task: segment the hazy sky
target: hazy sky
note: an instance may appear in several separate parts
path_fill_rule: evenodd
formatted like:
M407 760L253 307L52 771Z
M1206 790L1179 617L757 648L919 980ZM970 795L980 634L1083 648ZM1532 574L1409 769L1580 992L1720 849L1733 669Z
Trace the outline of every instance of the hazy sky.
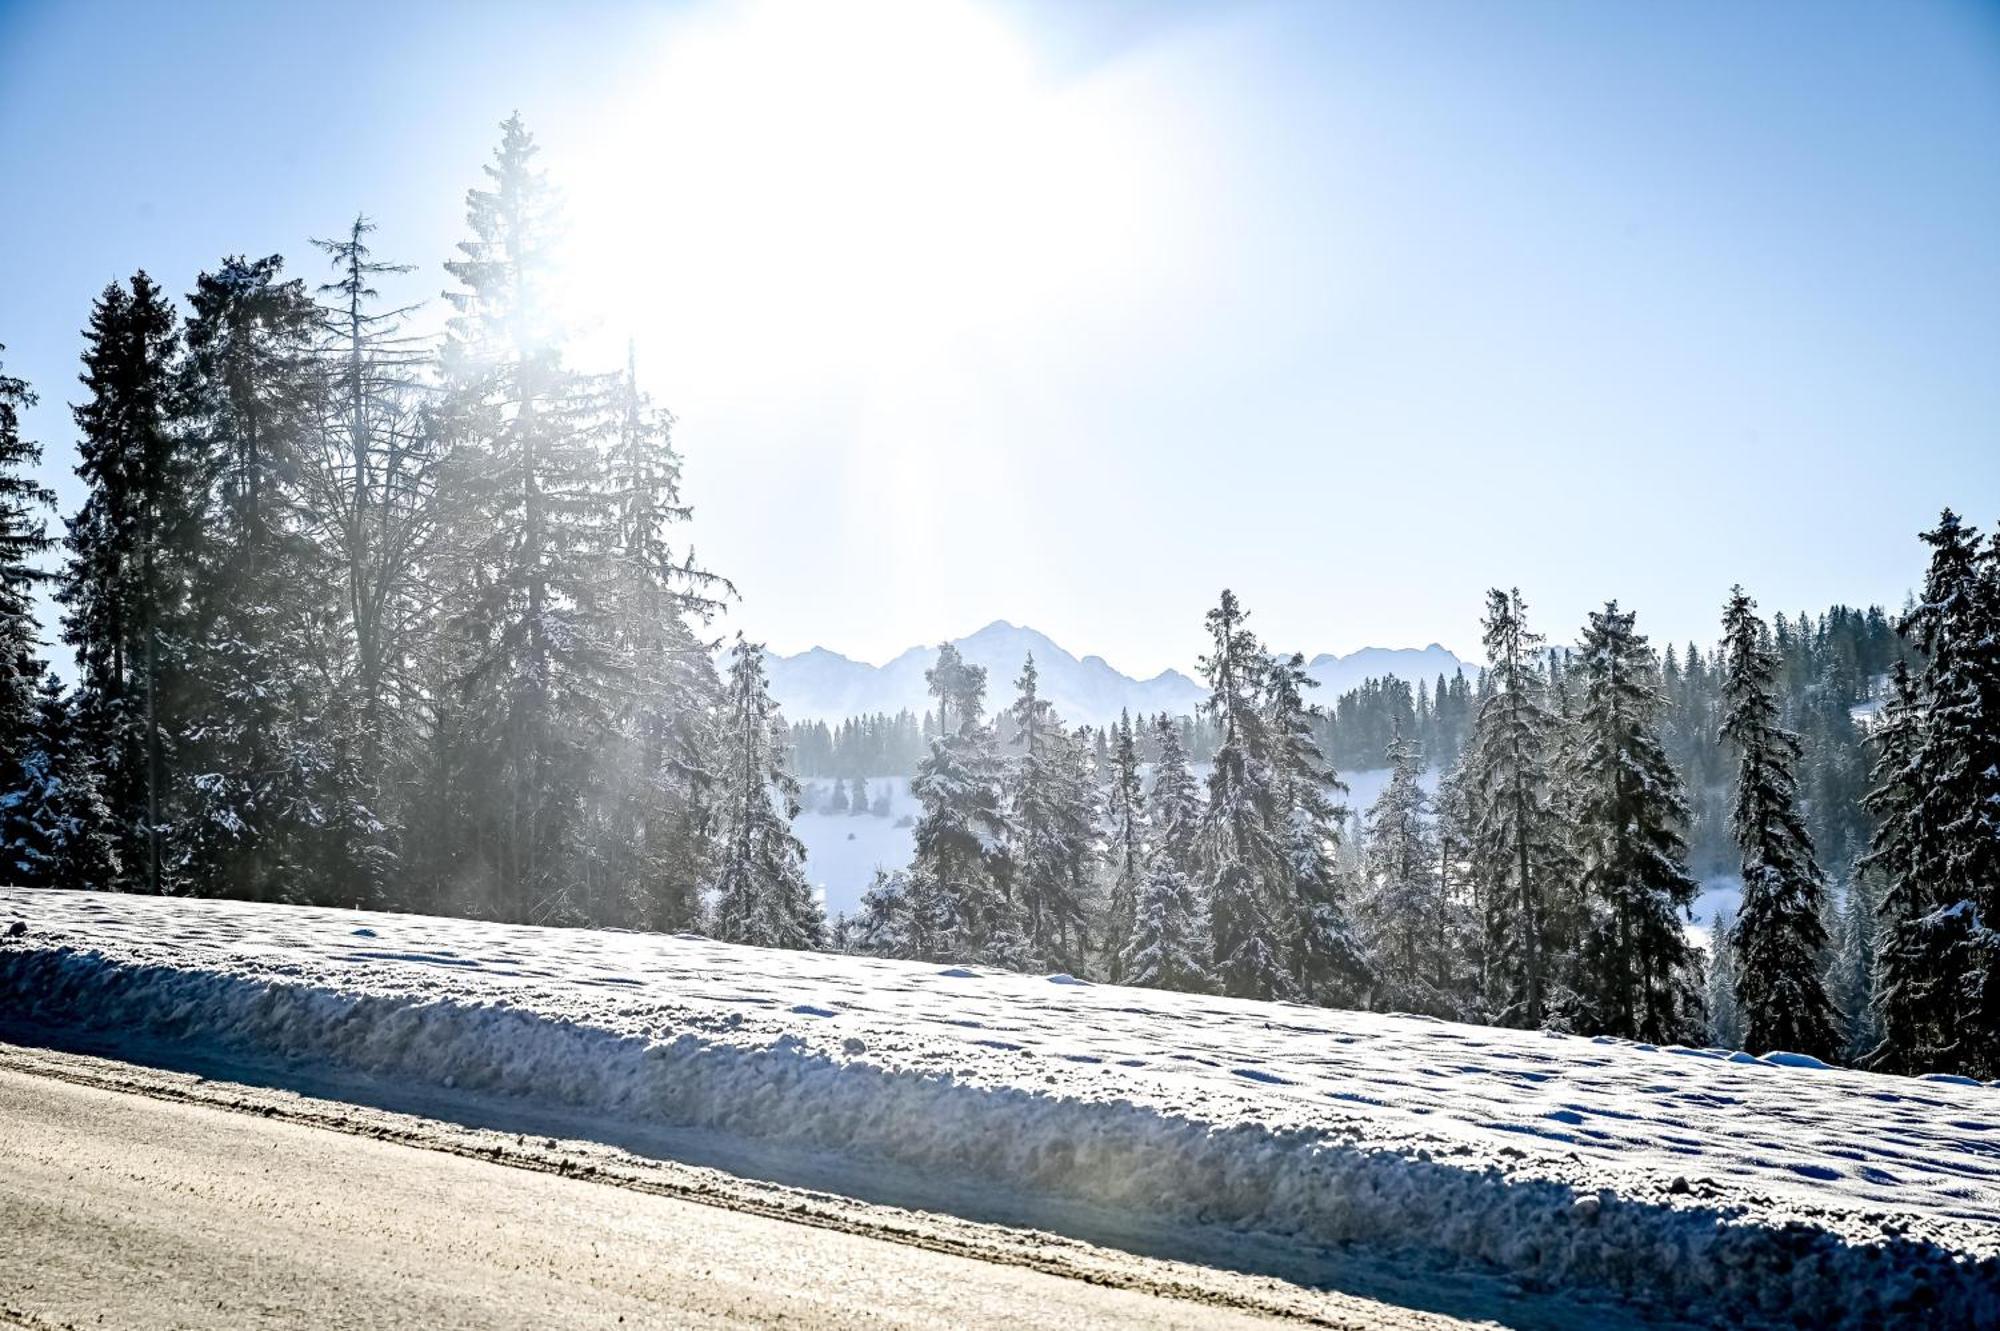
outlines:
M783 651L818 643L870 660L1004 616L1136 673L1191 665L1216 589L1234 586L1273 645L1314 651L1439 642L1472 655L1483 587L1519 583L1545 630L1566 636L1603 597L1620 597L1656 637L1711 639L1726 587L1742 579L1770 610L1900 599L1922 569L1915 533L1949 502L1985 525L2000 517L2000 6L1980 5L1449 3L864 5L0 4L0 343L45 399L29 419L69 502L78 329L97 290L141 265L176 293L224 254L281 252L319 281L307 240L368 211L381 255L423 264L405 294L434 296L498 122L518 107L567 197L580 357L613 356L630 334L651 387L677 413L699 554L742 587L741 626Z

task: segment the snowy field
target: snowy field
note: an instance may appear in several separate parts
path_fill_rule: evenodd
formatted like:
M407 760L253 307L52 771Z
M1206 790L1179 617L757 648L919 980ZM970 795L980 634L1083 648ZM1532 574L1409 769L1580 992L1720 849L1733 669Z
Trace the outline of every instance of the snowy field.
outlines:
M866 782L871 793L887 790L890 797L888 815L816 812L803 812L794 820L793 829L806 848L806 875L811 885L820 893L828 915L854 914L877 869L901 869L909 866L914 854L913 824L921 808L911 793L908 777L872 777ZM823 809L834 781L822 778L802 781L809 809Z
M2000 1326L2000 1089L1947 1079L1897 1079L1698 1051L1156 992L946 966L775 952L651 935L528 928L387 914L0 889L0 935L17 919L26 932L0 941L0 1019L82 1025L729 1133L1185 1220L1329 1245L1357 1241L1495 1269L1529 1284L1616 1293L1719 1324Z
M794 831L806 848L807 881L820 893L828 915L854 914L877 869L907 869L914 856L913 824L922 808L911 792L908 777L871 777L866 780L871 792L887 789L891 802L886 816L806 811L794 821ZM1343 773L1342 779L1350 788L1344 802L1357 813L1364 812L1381 794L1391 774L1387 769ZM827 777L802 780L808 810L822 809L834 782ZM1428 771L1422 779L1425 789L1434 793L1438 774ZM1192 768L1198 781L1205 781L1211 765L1203 763Z

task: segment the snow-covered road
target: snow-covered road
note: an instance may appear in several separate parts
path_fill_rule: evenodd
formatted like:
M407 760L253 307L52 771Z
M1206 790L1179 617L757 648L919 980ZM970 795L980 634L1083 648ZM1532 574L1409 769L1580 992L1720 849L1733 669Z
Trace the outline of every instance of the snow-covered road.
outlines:
M1733 1318L1757 1312L1866 1326L1920 1314L1931 1326L2000 1316L2000 1090L1731 1059L1727 1055L1132 989L940 966L763 951L685 939L295 908L0 890L0 921L24 919L28 932L0 950L0 1015L96 1024L735 1133L1324 1243L1352 1240L1429 1250L1550 1284L1609 1290Z

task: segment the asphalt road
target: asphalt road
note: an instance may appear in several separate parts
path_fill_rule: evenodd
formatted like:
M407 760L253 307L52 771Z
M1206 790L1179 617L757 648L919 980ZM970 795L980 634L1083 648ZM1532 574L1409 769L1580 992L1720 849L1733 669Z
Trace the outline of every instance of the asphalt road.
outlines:
M461 1131L420 1120L0 1046L0 1325L163 1327L484 1327L744 1326L1265 1327L1306 1323L1359 1329L1465 1327L1451 1318L1097 1249L1065 1240L851 1204L824 1195L733 1185L725 1176L668 1165L622 1171L590 1147Z

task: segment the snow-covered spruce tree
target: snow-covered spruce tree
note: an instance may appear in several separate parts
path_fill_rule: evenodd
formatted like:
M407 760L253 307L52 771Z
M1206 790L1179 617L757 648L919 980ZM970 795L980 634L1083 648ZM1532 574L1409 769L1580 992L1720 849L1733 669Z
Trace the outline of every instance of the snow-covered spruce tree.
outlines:
M174 761L172 871L208 895L346 903L372 899L380 875L352 834L374 822L360 799L358 770L346 737L327 730L341 718L330 684L333 644L325 630L339 610L337 583L323 551L305 536L299 478L308 439L322 418L320 368L313 353L319 313L300 280L283 280L280 258L230 259L198 278L186 327L182 395L186 444L201 469L206 525L193 590L187 666L190 710L199 720L184 736Z
M36 402L25 381L0 373L0 879L22 885L56 885L65 844L77 833L62 807L61 765L67 752L69 728L60 695L42 659L33 601L35 589L49 578L36 559L53 546L42 513L54 503L54 494L29 474L40 458L40 447L20 435L19 410Z
M1656 687L1657 662L1632 613L1619 611L1615 601L1590 615L1576 664L1582 684L1573 777L1578 794L1580 883L1594 910L1580 974L1590 1025L1601 1033L1660 1043L1697 1039L1704 1021L1694 954L1681 925L1699 889L1684 864L1687 808L1680 780L1665 756L1655 727L1662 700Z
M40 686L45 672L34 609L34 590L49 579L36 560L53 545L42 514L54 504L55 494L30 474L40 459L40 446L21 437L19 411L37 401L25 381L0 372L0 801L10 799L26 779L19 763L32 744L38 716ZM6 854L5 832L0 830L0 857Z
M1157 854L1148 866L1135 903L1133 928L1117 961L1121 983L1186 992L1206 992L1214 988L1210 971L1211 943L1200 896L1186 868L1175 855Z
M1146 879L1146 850L1145 793L1137 742L1129 711L1124 711L1111 732L1103 804L1106 823L1104 841L1106 867L1110 881L1102 930L1107 976L1114 983L1124 981L1124 950L1132 937L1140 887Z
M2000 540L1982 550L1977 533L1948 510L1923 538L1933 551L1922 595L1903 628L1925 657L1916 686L1902 680L1883 723L1881 779L1870 801L1881 823L1870 861L1883 867L1889 886L1883 902L1886 932L1881 951L1880 1004L1885 1036L1876 1065L1904 1071L1953 1070L1987 1078L2000 1072L2000 936L1992 923L2000 918L2000 723Z
M1089 869L1095 857L1096 792L1087 778L1081 748L1039 692L1037 672L1031 654L1015 682L1019 694L1009 711L1016 753L1007 776L1007 803L1012 825L1012 900L1028 946L1028 959L1036 966L1054 964L1071 971L1082 970L1087 939L1085 924Z
M763 645L747 643L739 636L733 651L728 683L727 710L721 737L723 749L718 795L713 918L713 935L723 941L766 947L818 949L826 943L826 921L805 877L804 848L790 827L798 811L798 784L785 763L786 729L769 693L763 665Z
M73 410L79 430L77 471L87 488L82 506L69 520L58 598L64 607L63 639L75 653L78 677L74 708L81 744L98 759L122 871L117 886L157 892L168 889L163 841L167 811L167 764L187 719L187 655L190 589L203 537L202 476L178 426L174 364L179 344L174 309L155 284L141 271L125 286L111 284L95 302L87 330L82 381L88 396Z
M696 632L734 591L726 580L699 565L692 550L677 549L671 531L692 517L679 489L680 460L671 440L672 415L654 406L639 387L635 358L628 347L626 369L609 394L616 427L609 454L610 494L618 509L618 531L608 594L611 598L610 638L616 649L618 691L610 731L590 770L586 798L588 879L580 893L593 917L656 929L684 928L698 914L700 887L711 875L712 838L706 834L717 781L712 758L722 745L715 727L726 706L710 652Z
M467 825L458 829L460 910L544 923L585 918L597 823L589 816L595 769L628 699L616 626L619 507L612 499L604 444L615 423L605 413L603 388L566 368L547 290L556 222L554 197L534 160L537 148L517 116L505 123L486 187L467 192L469 238L447 270L458 283L443 358L443 423L450 451L439 482L445 520L457 539L449 597L455 683L468 703L462 724Z
M1740 586L1733 588L1723 616L1722 693L1726 708L1719 734L1737 750L1738 773L1730 826L1742 853L1743 901L1727 940L1735 953L1737 1006L1742 1026L1742 1048L1756 1054L1783 1049L1830 1061L1843 1053L1835 1028L1835 1015L1821 980L1818 960L1828 941L1820 918L1826 889L1799 809L1796 770L1802 752L1797 736L1779 726L1775 687L1776 661L1752 600Z
M1421 786L1422 756L1416 745L1397 733L1385 753L1392 775L1367 815L1367 853L1359 915L1377 980L1374 1004L1379 1009L1421 1013L1454 1020L1462 1017L1463 963L1460 946L1466 928L1458 906L1446 893L1440 875L1440 855L1430 814L1431 802Z
M937 703L940 732L912 782L912 792L922 808L913 833L916 853L907 888L913 914L922 923L911 933L924 947L916 956L927 961L960 958L1014 966L1026 965L1027 942L1009 894L1011 825L1005 800L1004 769L991 728L982 721L985 669L965 662L955 647L945 642L925 678Z
M1866 805L1877 821L1869 850L1859 863L1861 874L1881 880L1875 1006L1881 1041L1866 1055L1868 1065L1882 1071L1901 1072L1938 1067L1954 1043L1958 1003L1957 976L1951 962L1949 939L1940 939L1942 921L1936 918L1938 892L1919 872L1918 849L1922 773L1917 761L1926 713L1915 675L1900 661L1892 668L1890 689L1871 736L1876 756Z
M1197 851L1198 877L1209 907L1214 979L1229 996L1263 999L1290 996L1295 990L1279 922L1289 931L1291 901L1278 899L1279 887L1292 879L1281 802L1272 761L1273 740L1261 700L1270 659L1245 623L1246 616L1232 592L1226 590L1205 620L1213 645L1200 664L1211 693L1204 709L1219 733Z
M1132 930L1117 962L1123 983L1190 992L1209 992L1215 987L1211 969L1213 952L1204 900L1196 883L1198 838L1201 832L1202 808L1199 790L1190 771L1178 727L1163 715L1154 725L1159 754L1145 806L1148 835L1143 879L1136 897Z
M1314 736L1314 727L1324 716L1305 701L1305 690L1318 684L1306 674L1304 657L1270 658L1264 666L1266 708L1280 837L1285 853L1285 878L1276 886L1276 919L1289 926L1285 952L1297 993L1313 1001L1328 1006L1357 1006L1365 1001L1373 980L1370 967L1351 919L1347 896L1350 875L1341 870L1338 859L1340 831L1349 813L1341 798L1347 790L1325 760Z
M1164 853L1175 857L1184 869L1194 872L1196 844L1202 820L1202 799L1199 785L1192 774L1179 727L1163 714L1155 721L1154 732L1159 754L1146 796L1146 812L1148 832L1147 853L1149 861Z
M77 741L68 704L53 673L46 673L41 681L34 724L13 770L12 785L0 793L0 876L18 886L102 890L117 882L120 868L110 818L102 800L98 777L91 757Z
M1484 913L1485 1015L1496 1024L1538 1028L1544 1020L1548 985L1547 902L1557 878L1567 871L1562 832L1551 804L1550 749L1554 722L1545 700L1545 682L1538 667L1539 636L1528 630L1522 595L1496 589L1489 592L1482 640L1490 665L1482 681L1482 697L1462 765L1470 869Z
M909 871L878 868L860 900L858 913L848 924L847 935L854 949L872 955L897 958L917 958L932 955L936 949L925 933L925 922L916 912Z

